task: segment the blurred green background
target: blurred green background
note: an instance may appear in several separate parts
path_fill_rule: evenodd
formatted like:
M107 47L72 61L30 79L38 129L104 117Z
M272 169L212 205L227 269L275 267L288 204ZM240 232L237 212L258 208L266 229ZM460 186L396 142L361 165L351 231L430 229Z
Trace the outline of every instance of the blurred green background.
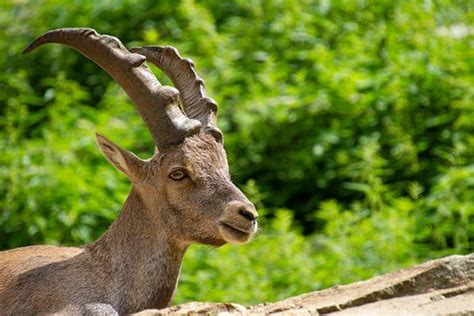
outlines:
M104 1L78 0L6 1L0 7L0 249L40 243L78 245L98 238L117 215L130 187L128 180L106 162L95 145L94 131L99 131L146 159L154 153L151 138L127 97L105 72L73 50L50 45L24 57L20 52L32 38L52 28L86 26L119 37L127 47L146 44L174 45L185 56L193 59L201 76L206 80L208 93L220 103L220 119L233 178L262 212L261 232L250 245L218 248L193 246L186 256L175 302L196 300L250 303L275 300L309 291L359 280L443 255L474 252L474 1L453 0L371 1L233 0L217 1L160 1L154 0ZM168 82L154 67L159 80Z

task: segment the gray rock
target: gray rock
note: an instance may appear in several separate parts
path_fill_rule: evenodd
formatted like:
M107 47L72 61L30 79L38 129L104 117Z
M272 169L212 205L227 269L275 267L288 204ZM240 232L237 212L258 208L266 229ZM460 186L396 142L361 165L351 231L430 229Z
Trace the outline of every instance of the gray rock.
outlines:
M196 302L179 305L159 310L147 310L135 315L228 315L233 314L266 315L270 314L279 315L383 315L474 315L474 254L464 256L456 255L432 261L356 283L304 294L273 303L266 303L250 306L226 303L202 303Z

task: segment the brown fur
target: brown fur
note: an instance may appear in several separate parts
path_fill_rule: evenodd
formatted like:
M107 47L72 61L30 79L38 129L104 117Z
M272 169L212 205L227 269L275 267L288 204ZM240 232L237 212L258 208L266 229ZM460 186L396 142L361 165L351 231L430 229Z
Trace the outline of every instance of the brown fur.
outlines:
M202 243L219 246L227 242L236 243L248 242L257 229L255 208L230 180L226 156L221 141L202 130L199 134L186 138L183 143L157 153L150 159L145 161L126 151L101 136L97 136L99 146L108 160L131 179L133 186L119 216L99 240L79 248L71 248L47 246L32 246L0 252L0 315L18 315L59 313L76 314L124 314L136 312L148 308L161 308L169 305L178 280L182 258L188 246L193 243ZM189 176L179 181L171 180L170 173L177 168L185 170Z

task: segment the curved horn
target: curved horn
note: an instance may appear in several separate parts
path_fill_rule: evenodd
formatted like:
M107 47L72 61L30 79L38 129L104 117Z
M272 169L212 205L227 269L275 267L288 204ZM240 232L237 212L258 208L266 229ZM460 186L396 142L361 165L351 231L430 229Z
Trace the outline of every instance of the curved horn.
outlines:
M184 115L179 107L179 92L174 88L161 85L145 63L146 57L142 55L129 52L117 38L107 35L100 35L95 30L87 28L65 28L50 31L40 36L29 45L23 52L25 54L46 43L56 43L70 46L90 59L107 72L117 82L133 101L151 133L156 145L160 149L182 142L185 137L199 132L201 125L199 121L190 119Z
M182 58L176 48L169 46L145 46L133 48L129 51L144 55L147 59L158 67L170 78L181 93L184 109L187 115L191 118L199 120L203 126L211 126L216 127L217 123L217 113L218 107L216 102L211 98L207 97L204 85L204 81L198 76L194 68L194 64L190 59Z

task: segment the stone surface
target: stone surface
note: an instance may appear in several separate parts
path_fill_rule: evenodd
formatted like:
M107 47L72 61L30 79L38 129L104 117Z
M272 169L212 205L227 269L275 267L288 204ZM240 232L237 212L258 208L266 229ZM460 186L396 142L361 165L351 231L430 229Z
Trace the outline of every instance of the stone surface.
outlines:
M457 255L431 261L412 267L373 278L368 280L293 297L277 302L246 306L230 303L200 303L196 302L174 306L169 308L158 310L146 310L136 315L223 315L239 314L262 315L357 315L474 315L474 254L463 256Z

